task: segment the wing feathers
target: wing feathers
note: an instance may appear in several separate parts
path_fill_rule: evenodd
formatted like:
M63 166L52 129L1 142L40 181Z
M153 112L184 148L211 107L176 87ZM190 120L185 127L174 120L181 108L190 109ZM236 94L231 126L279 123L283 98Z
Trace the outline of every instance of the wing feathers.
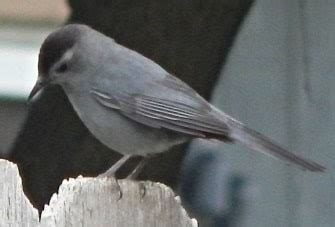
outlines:
M120 110L126 116L141 123L152 126L152 125L177 131L195 136L204 137L207 135L228 135L228 130L227 126L210 115L210 109L199 110L186 104L174 101L161 99L138 94L132 95L121 95L112 97L109 95L93 89L92 93L99 102L106 107Z

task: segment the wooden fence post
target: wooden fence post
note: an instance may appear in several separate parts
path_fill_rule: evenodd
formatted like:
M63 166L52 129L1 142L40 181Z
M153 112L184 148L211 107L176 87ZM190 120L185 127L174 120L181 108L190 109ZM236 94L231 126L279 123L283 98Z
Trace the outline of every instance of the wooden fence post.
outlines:
M135 182L127 180L122 180L118 181L123 195L120 199L119 187L114 179L85 178L81 177L75 179L65 180L60 187L58 194L54 194L51 199L50 204L46 206L39 221L37 210L33 208L29 201L24 194L22 190L22 186L16 165L4 160L0 160L0 226L44 226L52 227L67 226L143 226L197 226L197 221L188 217L186 212L172 191L164 185L150 182Z

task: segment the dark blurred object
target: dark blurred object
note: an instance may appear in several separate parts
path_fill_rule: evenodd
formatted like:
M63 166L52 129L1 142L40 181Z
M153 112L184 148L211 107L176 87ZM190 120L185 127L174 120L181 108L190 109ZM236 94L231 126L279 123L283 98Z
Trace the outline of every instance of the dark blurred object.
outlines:
M124 0L114 1L100 0L96 1L84 0L69 0L72 13L69 22L84 23L114 38L117 42L137 51L159 63L170 72L178 76L189 84L203 96L208 99L214 86L232 41L241 22L251 5L252 0L191 1L181 0L165 1L146 1ZM64 178L75 177L80 174L87 176L95 176L103 172L119 158L119 154L108 149L92 136L78 118L62 91L59 87L51 87L42 93L40 99L31 106L25 123L11 151L10 160L17 163L23 180L24 189L33 204L41 211L53 193L57 191L60 184ZM181 163L185 154L186 144L175 148L170 152L165 153L153 158L145 167L138 178L162 182L175 189L177 185ZM124 175L133 167L137 160L133 160L122 169L119 174Z
M207 141L200 140L196 140L191 146L190 152L185 156L184 163L181 170L181 176L179 188L180 195L183 200L183 204L191 216L197 217L200 226L208 226L212 227L221 226L236 226L235 222L243 212L247 190L246 177L239 174L231 169L225 158L225 154L219 151L219 147L214 145Z
M18 102L15 100L7 100L1 96L0 107L0 130L1 134L0 139L0 159L6 159L8 155L11 145L12 147L13 140L17 135L17 133L20 129L26 115L27 107L26 103Z

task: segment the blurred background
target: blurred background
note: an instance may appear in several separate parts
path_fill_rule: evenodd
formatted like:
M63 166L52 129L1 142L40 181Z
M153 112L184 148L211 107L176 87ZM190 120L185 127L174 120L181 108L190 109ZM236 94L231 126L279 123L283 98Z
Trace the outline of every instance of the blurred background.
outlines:
M70 12L65 0L63 1L55 1L49 0L45 1L39 0L27 1L13 0L0 0L0 97L1 101L0 106L0 126L1 130L0 141L1 146L0 153L2 155L8 151L20 127L27 112L26 99L37 77L37 65L39 49L42 42L50 32L65 22Z
M0 0L0 156L18 164L25 191L34 206L41 210L64 178L80 175L95 176L108 168L120 156L97 142L79 121L61 90L56 87L45 90L35 104L27 105L26 99L37 77L37 60L39 48L45 37L57 27L70 22L84 23L114 38L118 42L151 58L195 88L200 94L227 113L300 155L318 162L327 167L327 171L322 174L306 172L240 146L206 142L198 140L155 158L143 171L138 180L150 180L163 182L180 194L184 205L192 216L196 217L202 226L335 226L335 172L335 78L334 74L335 32L335 2L324 0L317 1L309 0L217 0L124 1L116 0L63 0L54 1L38 0L25 1L15 0Z

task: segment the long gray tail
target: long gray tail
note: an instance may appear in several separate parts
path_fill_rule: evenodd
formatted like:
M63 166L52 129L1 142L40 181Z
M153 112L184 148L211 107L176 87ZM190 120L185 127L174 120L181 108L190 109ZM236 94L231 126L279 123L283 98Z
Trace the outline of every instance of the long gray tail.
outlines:
M307 160L294 154L290 152L273 142L270 139L255 131L246 127L241 123L231 118L220 111L220 115L225 119L225 122L228 126L230 130L230 134L229 135L232 140L239 142L245 146L252 149L272 156L281 159L290 163L293 163L303 168L313 172L323 172L326 168L323 166L316 163L312 161Z

